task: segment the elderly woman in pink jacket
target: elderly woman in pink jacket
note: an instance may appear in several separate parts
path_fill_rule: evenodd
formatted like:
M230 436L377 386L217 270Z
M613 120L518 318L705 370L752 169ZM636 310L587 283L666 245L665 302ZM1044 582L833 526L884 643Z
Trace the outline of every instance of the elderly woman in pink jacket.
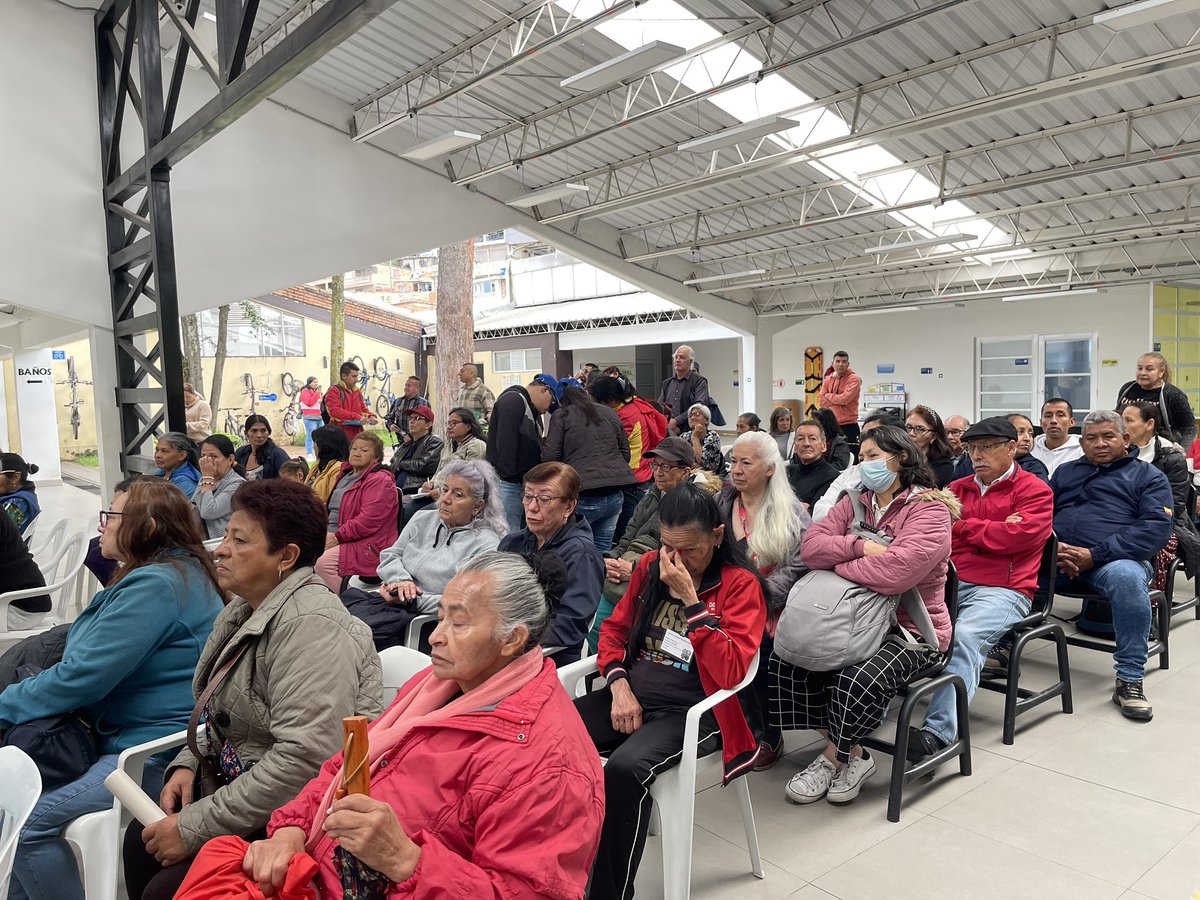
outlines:
M903 684L950 646L952 626L944 595L953 519L961 508L951 493L939 489L923 454L903 430L885 424L862 437L859 471L865 525L891 540L890 545L862 539L852 529L855 519L852 498L843 496L824 519L806 530L801 549L802 562L811 570L825 569L883 595L898 595L916 587L937 637L925 636L903 608L898 609L899 623L916 641L888 639L868 660L838 670L817 672L794 666L774 655L770 659L772 717L783 730L814 729L827 737L827 745L811 764L788 781L786 798L801 805L825 798L832 803L847 803L856 797L863 783L875 772L875 761L858 743L880 725L892 698Z

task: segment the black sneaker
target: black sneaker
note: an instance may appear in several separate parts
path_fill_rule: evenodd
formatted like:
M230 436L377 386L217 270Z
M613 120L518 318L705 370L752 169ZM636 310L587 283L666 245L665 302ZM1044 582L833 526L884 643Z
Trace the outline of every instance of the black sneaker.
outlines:
M910 727L909 732L909 742L907 752L907 760L912 763L918 763L930 756L944 749L948 744L927 730Z
M1112 697L1113 702L1119 706L1123 715L1127 718L1140 721L1148 721L1152 719L1153 709L1145 695L1142 681L1132 682L1127 682L1117 679Z

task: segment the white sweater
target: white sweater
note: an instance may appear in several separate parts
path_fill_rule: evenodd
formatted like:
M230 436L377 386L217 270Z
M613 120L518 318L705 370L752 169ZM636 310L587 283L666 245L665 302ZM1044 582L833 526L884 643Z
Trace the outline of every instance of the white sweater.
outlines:
M485 552L497 549L501 535L487 528L467 526L450 529L442 522L436 509L427 509L415 514L395 544L381 553L377 574L385 584L412 581L422 590L415 603L418 613L435 613L441 595L460 564Z

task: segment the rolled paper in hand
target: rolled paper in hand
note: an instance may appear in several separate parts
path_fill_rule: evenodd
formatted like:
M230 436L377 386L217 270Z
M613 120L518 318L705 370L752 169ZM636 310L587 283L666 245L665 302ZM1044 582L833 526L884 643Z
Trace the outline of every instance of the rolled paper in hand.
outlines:
M166 818L166 814L124 771L116 769L106 777L104 783L110 791L132 814L144 827Z
M344 739L344 752L341 784L336 793L337 799L352 794L370 795L370 778L367 729L369 719L364 716L351 716L343 719Z

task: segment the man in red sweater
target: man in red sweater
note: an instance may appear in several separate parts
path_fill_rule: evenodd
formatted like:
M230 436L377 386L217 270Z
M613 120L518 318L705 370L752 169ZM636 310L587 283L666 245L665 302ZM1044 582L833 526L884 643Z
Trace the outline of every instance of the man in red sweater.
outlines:
M834 414L843 434L850 445L857 445L859 436L858 411L861 388L861 378L850 369L848 353L842 349L834 354L831 368L832 372L824 378L819 397L820 406L831 410Z
M1047 484L1015 463L1017 433L1014 425L1005 417L988 418L967 429L962 438L965 451L970 455L976 474L952 482L948 487L962 504L962 516L952 525L952 560L959 575L958 606L952 654L945 671L960 675L966 684L968 700L973 697L988 652L1014 624L1028 614L1037 583L1042 552L1053 525L1053 492ZM932 696L923 727L911 731L908 759L915 762L945 747L958 736L954 688L944 687Z
M374 425L379 419L369 408L361 391L357 387L360 371L355 362L345 361L339 369L340 383L330 387L324 397L325 408L329 416L329 424L341 427L350 443L363 431L363 422Z

